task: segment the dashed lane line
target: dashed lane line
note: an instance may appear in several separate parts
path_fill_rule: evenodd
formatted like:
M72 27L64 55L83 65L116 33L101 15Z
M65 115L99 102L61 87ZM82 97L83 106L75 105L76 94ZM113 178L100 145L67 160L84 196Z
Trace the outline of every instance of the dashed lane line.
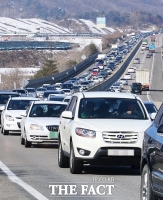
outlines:
M37 199L40 200L40 199L43 200L48 200L47 198L40 193L35 189L23 181L19 178L11 171L10 170L7 166L0 161L0 166L1 170L5 173L12 182L16 183L23 188L33 196Z

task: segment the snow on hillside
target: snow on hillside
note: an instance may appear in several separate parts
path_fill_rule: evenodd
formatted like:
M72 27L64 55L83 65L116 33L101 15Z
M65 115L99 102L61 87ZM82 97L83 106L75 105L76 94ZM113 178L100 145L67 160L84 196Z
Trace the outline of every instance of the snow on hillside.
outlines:
M91 32L95 33L108 34L108 32L113 33L115 30L112 28L107 27L103 28L98 28L97 25L92 22L93 21L88 20L80 19L80 21L84 22L88 27L91 31Z
M69 33L71 32L67 29L50 22L43 20L34 18L32 19L14 19L10 18L0 17L0 34L5 34L5 33L9 34L20 33L34 33L38 32L47 33Z
M27 19L16 19L12 18L0 17L0 34L16 34L14 33L21 34L27 33L29 34L33 33L33 34L38 32L45 33L72 33L76 31L74 30L75 31L71 30L71 31L67 28L62 27L57 25L57 24L44 20L35 18ZM112 28L108 27L102 28L98 28L92 21L88 20L81 19L79 20L75 20L76 22L78 21L78 24L82 25L83 24L81 23L85 24L89 30L93 33L97 33L106 34L113 33L115 30ZM82 23L81 22L79 21L82 21Z

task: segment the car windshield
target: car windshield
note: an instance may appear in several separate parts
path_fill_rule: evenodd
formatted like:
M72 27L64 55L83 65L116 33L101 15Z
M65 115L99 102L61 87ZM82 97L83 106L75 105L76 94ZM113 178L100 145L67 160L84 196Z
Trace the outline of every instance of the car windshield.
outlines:
M60 117L61 113L65 110L67 105L61 104L33 104L33 105L29 114L29 117Z
M119 119L130 119L143 120L147 119L147 116L141 102L140 101L136 99L112 98L84 98L82 99L81 99L79 108L78 117L81 118L85 118L98 119L102 118Z
M30 88L32 89L27 88L26 90L29 92L35 92L35 89Z
M7 100L8 102L9 97L19 97L19 94L0 94L0 104L6 104Z
M56 96L50 96L49 100L52 101L64 101L62 100L66 97L64 96L62 97L58 96L60 97Z
M37 88L37 91L46 91L46 88Z
M10 100L10 101L8 105L7 110L26 110L29 105L30 105L31 101L32 100Z

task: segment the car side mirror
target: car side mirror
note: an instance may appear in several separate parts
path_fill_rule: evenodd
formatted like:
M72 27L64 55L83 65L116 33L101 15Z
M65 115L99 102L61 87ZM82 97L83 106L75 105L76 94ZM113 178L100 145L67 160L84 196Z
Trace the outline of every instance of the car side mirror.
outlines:
M157 113L151 113L151 117L150 115L151 120L154 120L156 116Z
M163 136L163 124L162 124L158 127L157 132L158 133L162 136Z
M71 119L73 119L72 112L70 111L63 111L61 115L62 118Z

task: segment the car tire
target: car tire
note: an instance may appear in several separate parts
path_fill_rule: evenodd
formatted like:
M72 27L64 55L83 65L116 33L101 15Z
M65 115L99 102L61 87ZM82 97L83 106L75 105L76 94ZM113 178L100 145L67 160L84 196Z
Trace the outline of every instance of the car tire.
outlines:
M4 129L3 127L3 135L9 135L9 131Z
M71 142L70 149L70 170L71 174L81 174L82 172L82 165L80 161L76 159L74 152L73 144Z
M68 168L69 166L69 158L65 156L63 151L61 141L59 141L58 154L58 166L61 168Z
M1 125L1 134L3 134L3 129Z
M28 138L25 138L25 148L30 148L31 146L31 142L26 139Z
M20 139L21 145L24 145L25 144L25 140L22 135L21 133Z
M147 164L146 164L143 169L141 177L141 185L140 196L140 200L146 199L147 200L153 200L155 199L153 193L151 185L152 185L151 182L151 177L149 168Z

